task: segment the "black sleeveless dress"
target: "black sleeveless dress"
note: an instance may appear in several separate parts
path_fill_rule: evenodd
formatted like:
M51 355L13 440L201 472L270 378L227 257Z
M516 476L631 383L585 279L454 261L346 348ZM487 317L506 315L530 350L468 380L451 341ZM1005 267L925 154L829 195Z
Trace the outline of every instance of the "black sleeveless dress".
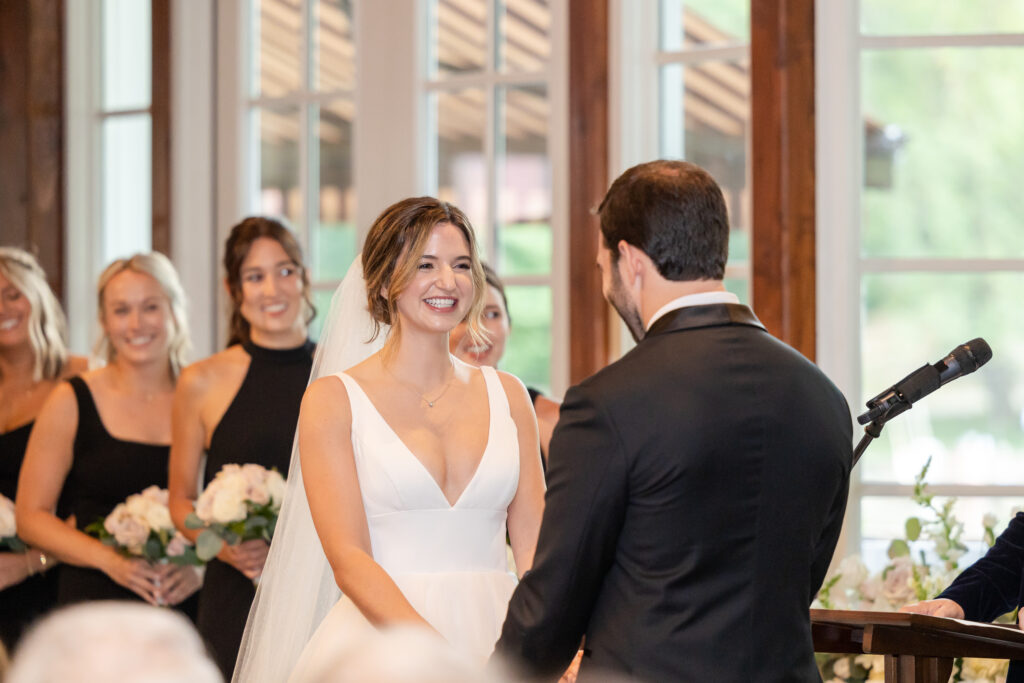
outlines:
M242 344L251 358L247 373L237 393L212 434L203 481L209 482L224 465L254 463L269 468L273 467L286 477L302 397L312 368L313 343L309 342L300 347L281 350L259 347L249 343ZM208 563L203 587L199 594L198 627L226 680L230 680L255 591L252 581L230 565L215 558Z
M86 526L105 517L130 495L137 493L152 485L167 487L169 445L151 444L119 439L112 436L103 425L91 392L83 379L76 377L69 380L75 394L78 406L78 425L73 448L73 462L67 476L58 505L58 514L62 519L74 514L77 528L84 531ZM97 600L143 600L137 594L119 585L98 569L62 564L57 569L57 603L61 605ZM194 620L198 598L196 594L174 608Z
M56 575L53 570L45 573L27 577L24 581L0 591L0 640L12 652L21 635L30 623L53 606L56 598ZM29 423L0 435L0 494L14 501L20 470L33 423Z

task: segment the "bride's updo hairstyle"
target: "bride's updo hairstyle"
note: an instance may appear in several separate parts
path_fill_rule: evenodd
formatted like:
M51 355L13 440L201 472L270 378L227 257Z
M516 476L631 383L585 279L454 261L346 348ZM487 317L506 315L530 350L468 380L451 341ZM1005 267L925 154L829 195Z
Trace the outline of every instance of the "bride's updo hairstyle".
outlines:
M226 242L223 260L226 274L226 283L231 299L230 329L227 347L250 341L251 331L250 322L241 314L242 289L241 267L253 244L258 238L265 237L277 241L296 267L300 270L305 308L305 322L307 327L317 313L312 300L308 270L305 266L301 248L291 230L278 220L261 216L250 216L233 226Z
M34 381L50 380L59 378L68 358L66 318L57 299L48 284L45 273L36 260L29 252L13 247L0 247L0 274L29 301L30 307L28 324L29 338L35 359L33 375Z
M402 200L388 207L374 222L367 235L362 253L362 265L367 291L369 311L374 322L374 331L370 341L379 336L381 325L391 326L387 344L396 343L401 336L400 321L397 312L397 300L414 276L421 256L434 227L443 223L450 223L461 231L467 243L471 264L471 277L473 284L473 300L466 318L468 327L467 331L474 343L486 343L487 337L481 321L486 291L485 277L481 261L478 254L474 231L466 215L455 206L432 197L417 197Z

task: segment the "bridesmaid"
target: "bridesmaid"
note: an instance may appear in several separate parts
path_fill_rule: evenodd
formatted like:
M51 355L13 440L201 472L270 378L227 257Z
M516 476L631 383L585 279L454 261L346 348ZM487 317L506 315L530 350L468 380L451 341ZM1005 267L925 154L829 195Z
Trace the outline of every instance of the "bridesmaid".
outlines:
M468 326L465 320L450 332L449 349L453 355L471 365L496 367L503 356L511 325L511 321L504 284L493 269L488 264L482 264L487 287L481 324L487 333L487 341L483 344L474 344L467 332ZM550 441L559 418L560 402L547 397L534 388L526 387L537 417L543 466L546 468Z
M224 260L227 287L233 304L228 348L185 369L175 394L170 475L170 505L173 519L181 531L194 540L199 532L185 528L184 522L196 499L203 451L208 454L202 480L209 482L226 463L255 463L287 473L300 403L312 368L313 345L307 338L307 326L314 314L308 278L299 246L290 231L276 220L253 216L234 226L227 241ZM212 650L225 679L230 679L255 590L253 581L261 574L268 550L266 542L255 540L225 547L209 564L199 600L198 628Z
M18 476L33 423L45 399L61 380L87 370L86 358L68 355L66 321L59 303L47 283L45 274L32 255L20 249L0 246L0 494L15 501ZM55 598L55 582L53 572L42 573L55 565L55 560L37 548L30 548L24 553L0 552L0 641L13 651L25 627L52 605Z
M102 333L96 352L108 364L57 386L43 405L31 436L19 482L16 512L19 529L25 540L64 562L58 570L57 604L108 599L140 599L154 605L170 604L190 614L196 600L186 600L198 590L201 580L196 568L151 564L143 560L128 558L82 531L90 523L105 516L126 497L151 485L166 486L174 384L189 345L183 293L176 273L168 258L153 252L115 261L102 272L98 284L98 307ZM59 517L74 516L75 527L64 524Z

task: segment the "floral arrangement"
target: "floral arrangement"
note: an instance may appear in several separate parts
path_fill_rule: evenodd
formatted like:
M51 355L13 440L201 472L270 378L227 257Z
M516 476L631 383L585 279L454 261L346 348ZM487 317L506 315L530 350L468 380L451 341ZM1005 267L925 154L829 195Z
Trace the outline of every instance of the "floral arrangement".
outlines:
M193 529L203 529L196 541L196 550L199 557L205 561L215 557L220 551L224 544L234 545L247 540L260 539L271 541L284 494L285 480L274 468L269 470L257 464L226 464L216 475L196 501L195 511L186 517L186 527Z
M87 526L85 531L96 536L104 544L113 547L126 556L143 558L151 562L167 562L180 565L197 565L201 564L191 543L174 527L169 511L167 490L154 485L137 494L130 495L125 501L117 505L108 516Z
M888 549L889 562L879 573L871 574L858 555L845 557L823 584L812 607L830 609L894 611L905 605L934 598L950 585L961 570L958 562L967 549L962 540L963 524L954 516L955 497L938 506L927 489L925 480L930 463L930 458L915 479L913 501L922 508L922 514L906 519L904 538L893 540ZM825 683L862 683L869 680L882 680L884 671L883 656L877 655L818 654L819 671ZM956 659L951 681L1005 681L1008 663L1004 660ZM995 515L987 514L983 517L984 539L989 546L994 545L996 520ZM910 545L918 541L918 557L914 557Z
M14 510L15 508L14 502L0 493L0 550L6 549L12 552L24 552L27 548L26 544L17 537L17 530Z

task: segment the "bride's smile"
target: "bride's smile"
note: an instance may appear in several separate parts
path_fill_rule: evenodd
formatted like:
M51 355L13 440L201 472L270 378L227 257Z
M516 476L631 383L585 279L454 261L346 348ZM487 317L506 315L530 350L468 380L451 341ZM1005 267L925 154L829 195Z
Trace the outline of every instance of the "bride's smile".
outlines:
M397 298L398 311L403 320L403 327L419 329L430 332L448 332L462 321L472 304L474 288L472 278L469 247L461 231L450 222L442 222L433 228L418 262L412 278Z

